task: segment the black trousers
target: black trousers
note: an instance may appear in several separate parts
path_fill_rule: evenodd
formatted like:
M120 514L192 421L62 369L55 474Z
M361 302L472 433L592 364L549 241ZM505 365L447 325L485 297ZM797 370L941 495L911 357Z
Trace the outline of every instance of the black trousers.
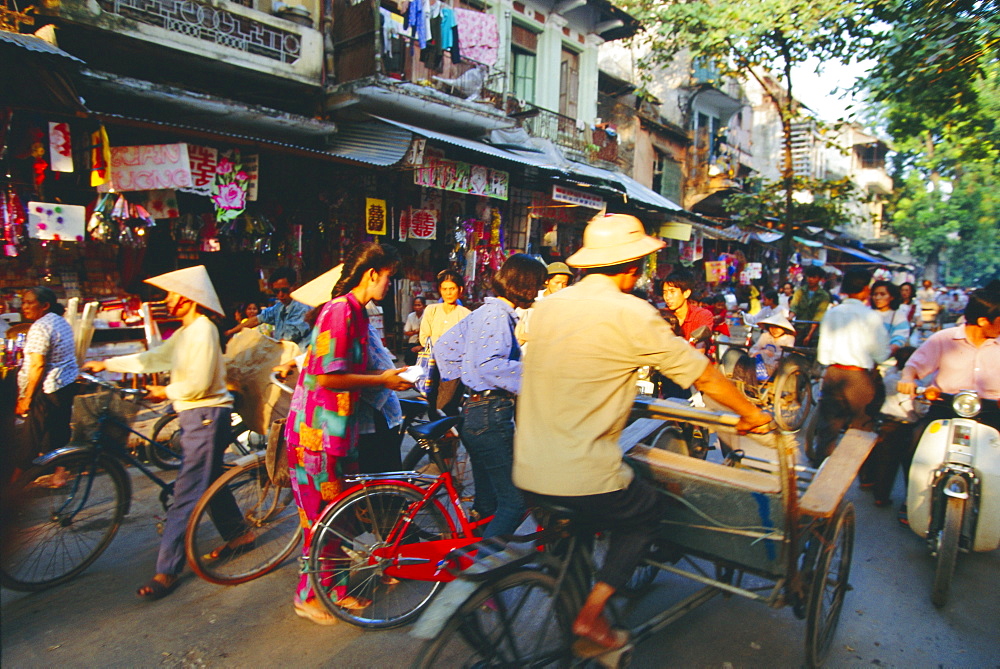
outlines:
M76 393L76 386L72 383L52 393L44 393L39 389L32 399L25 428L22 432L23 439L18 451L16 464L23 468L30 464L32 460L40 454L45 454L64 446L69 442L71 435L70 425L72 413L73 399Z
M402 460L400 450L401 437L398 432L389 428L383 414L377 409L374 413L375 433L359 434L358 445L358 464L360 473L374 473L397 472L402 470Z
M624 587L635 569L645 556L657 533L668 500L645 480L635 477L627 488L612 492L580 496L553 496L524 492L529 506L535 498L575 510L589 531L610 530L608 552L604 563L600 568L596 578L618 590Z
M816 435L817 442L815 451L821 459L829 456L843 431L852 428L869 431L875 431L876 418L885 398L885 390L880 376L877 371L851 370L831 366L825 371L822 387L822 396L818 406L819 414Z

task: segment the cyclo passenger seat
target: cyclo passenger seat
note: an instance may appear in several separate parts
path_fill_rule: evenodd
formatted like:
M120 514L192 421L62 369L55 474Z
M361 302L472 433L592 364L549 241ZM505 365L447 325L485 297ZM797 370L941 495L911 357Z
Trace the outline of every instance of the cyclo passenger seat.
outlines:
M427 410L428 406L427 402L421 400L405 398L399 398L400 405L404 418L411 419L422 414Z
M410 427L408 431L411 436L418 441L423 440L429 440L433 441L441 438L450 430L458 424L460 417L447 417L435 421Z
M585 529L581 520L579 511L539 497L530 493L523 493L534 517L538 522L539 526L547 530L554 530L564 533L576 532Z

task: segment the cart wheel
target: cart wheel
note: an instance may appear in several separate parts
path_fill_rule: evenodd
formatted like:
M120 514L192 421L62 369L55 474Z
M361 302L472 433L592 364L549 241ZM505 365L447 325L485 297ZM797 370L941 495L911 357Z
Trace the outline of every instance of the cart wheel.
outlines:
M773 383L773 408L775 421L782 430L791 431L797 430L802 426L811 407L812 401L811 385L808 366L797 356L793 355L782 360Z
M845 596L849 588L849 577L854 540L855 514L853 504L847 503L841 506L823 534L822 543L819 548L815 571L810 584L807 604L806 660L809 667L817 667L821 665L829 649L838 624Z

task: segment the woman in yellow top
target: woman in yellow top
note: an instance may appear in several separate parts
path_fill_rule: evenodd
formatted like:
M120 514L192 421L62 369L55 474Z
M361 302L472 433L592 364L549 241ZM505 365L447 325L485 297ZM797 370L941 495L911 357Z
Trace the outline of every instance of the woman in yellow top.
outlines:
M464 291L464 279L460 273L450 268L440 272L437 276L438 291L443 302L426 305L419 330L419 343L427 347L428 341L432 345L449 329L472 312L458 303ZM435 413L435 409L446 415L457 415L462 396L460 380L451 381L439 381L427 398L431 413Z

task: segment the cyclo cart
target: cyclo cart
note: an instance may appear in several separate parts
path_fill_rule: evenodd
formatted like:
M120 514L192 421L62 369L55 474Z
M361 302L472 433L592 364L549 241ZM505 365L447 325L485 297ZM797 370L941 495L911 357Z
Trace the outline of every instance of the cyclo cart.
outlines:
M457 574L424 613L410 634L425 641L413 666L531 666L579 666L594 661L613 668L627 665L633 647L718 594L738 595L778 608L789 605L797 617L806 619L806 664L819 667L829 650L849 586L855 522L854 506L842 499L875 442L876 434L850 429L819 470L796 464L798 448L794 434L775 432L766 435L740 436L734 430L738 415L668 401L637 399L634 412L647 418L690 422L716 431L729 447L725 465L639 444L644 431L626 430L621 444L634 468L673 500L662 520L662 534L628 586L639 591L661 570L689 578L705 587L630 629L631 640L624 648L586 659L574 656L571 625L593 583L594 553L602 548L593 531L578 526L569 510L547 505L533 509L542 529L531 535L484 541L453 551L441 567Z

